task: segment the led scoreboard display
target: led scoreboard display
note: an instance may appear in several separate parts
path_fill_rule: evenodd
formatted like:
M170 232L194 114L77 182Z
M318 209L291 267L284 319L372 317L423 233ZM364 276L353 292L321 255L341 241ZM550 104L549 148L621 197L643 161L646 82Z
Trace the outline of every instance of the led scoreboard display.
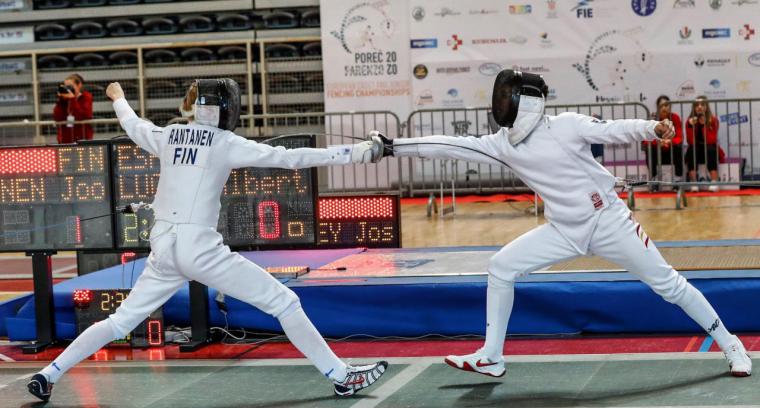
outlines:
M73 296L77 326L77 334L81 334L86 329L96 323L109 317L117 309L130 293L130 289L120 289L98 290L81 289L74 291ZM132 346L141 348L164 345L164 324L162 307L151 314L129 334L125 338L115 340L111 344L128 344Z
M30 251L88 249L104 249L113 247L111 217L105 217L87 220L89 216L108 215L111 211L109 177L108 146L104 144L88 144L17 148L0 148L0 251Z
M233 170L223 190L218 230L223 235L225 244L240 248L256 246L285 246L315 243L315 173L310 169L293 170L269 168L246 168ZM129 141L115 142L112 150L115 206L123 206L142 201L148 203L152 202L158 186L160 167L159 160ZM134 214L118 214L116 222L118 248L149 247L149 233L154 220L152 210L142 209ZM272 144L289 148L312 147L315 139L310 134L275 140Z
M317 245L323 247L359 247L382 248L401 248L400 229L399 197L395 195L370 195L368 196L344 196L320 197L318 205L318 224Z

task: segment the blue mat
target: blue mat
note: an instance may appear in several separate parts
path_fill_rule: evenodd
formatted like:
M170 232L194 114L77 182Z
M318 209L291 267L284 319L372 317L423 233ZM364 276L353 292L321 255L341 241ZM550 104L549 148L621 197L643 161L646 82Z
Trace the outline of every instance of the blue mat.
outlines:
M366 278L292 280L285 283L300 296L304 309L324 336L335 337L362 334L377 336L418 336L433 333L445 335L484 334L485 320L486 279L484 275L466 276ZM702 333L701 329L676 306L666 302L629 273L562 273L530 275L516 284L516 303L508 331L513 334L644 333ZM711 302L731 330L742 332L760 332L760 270L745 271L688 271L682 272ZM57 334L60 339L74 338L74 317L71 293L76 288L110 288L119 286L122 268L119 266L61 283L55 287ZM302 251L274 251L245 253L247 257L263 266L291 264L297 256L300 263L315 268L359 252L359 250L306 250ZM227 297L229 326L265 331L281 331L275 319L242 302ZM27 300L18 312L6 316L7 333L12 340L29 340L34 338L34 317L33 302ZM168 301L164 308L167 324L189 326L189 299L186 287ZM214 302L210 302L212 325L223 325L223 319ZM445 252L447 249L417 249L421 253ZM135 263L135 276L142 270L142 261ZM212 299L217 293L210 289L209 295Z
M73 339L76 335L74 307L72 296L74 289L104 289L130 287L143 271L145 258L127 264L113 267L62 282L54 286L54 296L56 327L56 334L58 339ZM241 252L241 255L263 267L289 265L301 265L317 268L346 256L362 252L360 248L350 249L314 250L262 251ZM36 329L34 324L35 308L32 294L0 304L0 336L7 336L13 341L32 340L36 337ZM164 306L163 311L167 323L185 326L189 325L189 292L187 284L175 294ZM211 302L211 316L213 325L223 325L223 318L215 303ZM211 288L208 295L213 299L217 292ZM256 310L249 306L250 310Z

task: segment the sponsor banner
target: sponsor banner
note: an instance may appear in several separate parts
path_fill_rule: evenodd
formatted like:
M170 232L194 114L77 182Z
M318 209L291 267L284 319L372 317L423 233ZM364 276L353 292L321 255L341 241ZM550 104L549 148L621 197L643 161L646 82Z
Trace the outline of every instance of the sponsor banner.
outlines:
M5 60L7 61L0 60L0 73L16 73L21 72L27 69L27 64L23 61L11 61Z
M34 42L34 26L24 26L22 27L0 27L0 44L15 44L30 43Z
M12 104L28 102L28 96L26 92L20 91L8 91L4 92L0 92L0 104Z
M438 46L435 37L421 37L418 41L409 36L409 21L412 17L407 2L402 0L368 2L361 0L325 0L320 2L323 58L330 63L324 71L325 97L325 108L326 112L365 110L394 110L401 118L409 114L412 102L411 85L410 46L424 48Z

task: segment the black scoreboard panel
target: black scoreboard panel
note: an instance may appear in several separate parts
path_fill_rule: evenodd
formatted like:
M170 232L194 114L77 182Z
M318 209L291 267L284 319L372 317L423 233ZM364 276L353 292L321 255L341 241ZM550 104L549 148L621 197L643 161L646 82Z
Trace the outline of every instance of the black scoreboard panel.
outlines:
M117 289L97 290L82 289L74 291L73 297L77 324L77 335L81 333L93 324L105 319L113 313L129 295L131 289ZM128 344L134 347L164 346L164 325L162 308L159 309L150 314L148 318L139 325L123 339L117 339L111 344Z
M268 168L245 168L233 170L222 193L218 230L224 237L225 244L239 248L258 246L285 246L315 244L315 173L310 169L293 170ZM113 154L114 201L117 207L139 202L152 202L158 185L160 166L158 159L128 141L114 143ZM154 222L152 210L141 210L134 214L119 214L116 221L117 233L117 247L122 248L132 248L149 247L149 230ZM315 141L311 134L274 140L271 144L289 148L312 147Z
M111 211L109 178L108 144L84 144L34 147L0 148L0 251L26 251L92 249L113 248L111 216L107 216ZM90 221L86 218L100 215L107 215Z

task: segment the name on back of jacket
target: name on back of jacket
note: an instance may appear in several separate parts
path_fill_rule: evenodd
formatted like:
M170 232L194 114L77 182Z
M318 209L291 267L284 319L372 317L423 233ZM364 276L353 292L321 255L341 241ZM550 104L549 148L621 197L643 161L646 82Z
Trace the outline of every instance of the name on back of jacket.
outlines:
M173 160L173 164L178 164L195 165L197 158L197 148L187 146L194 146L207 147L211 145L215 132L204 129L188 128L180 128L172 129L169 135L168 141L168 145L184 145L181 147L176 147L174 151Z

